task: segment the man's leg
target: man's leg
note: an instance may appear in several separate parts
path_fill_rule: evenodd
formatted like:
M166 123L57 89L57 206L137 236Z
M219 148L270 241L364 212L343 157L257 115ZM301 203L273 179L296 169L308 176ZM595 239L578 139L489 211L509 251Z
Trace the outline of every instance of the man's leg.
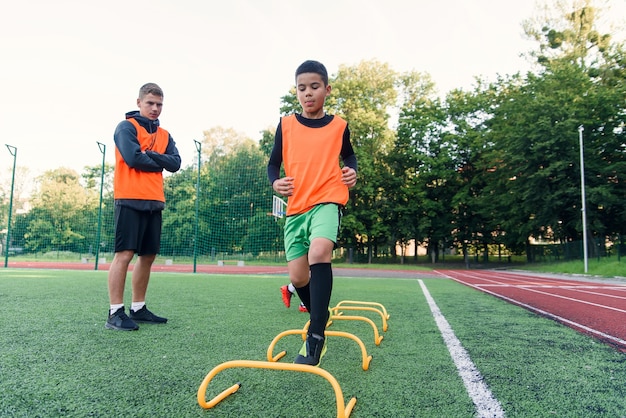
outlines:
M108 284L110 304L109 315L105 324L106 328L117 330L138 330L137 324L126 315L123 302L125 283L129 264L134 254L132 250L126 251L116 252L110 267L108 275Z
M132 281L132 287L133 291L132 298L132 304L130 312L130 318L137 322L150 323L167 323L167 318L161 317L154 314L146 307L146 297L151 271L151 267L157 255L143 255L138 257L133 270Z
M148 284L150 279L151 267L157 255L142 255L137 257L137 261L134 266L132 274L132 302L145 302Z
M123 304L123 297L126 278L129 264L134 254L133 250L128 250L126 251L116 252L110 266L108 274L108 285L110 304Z

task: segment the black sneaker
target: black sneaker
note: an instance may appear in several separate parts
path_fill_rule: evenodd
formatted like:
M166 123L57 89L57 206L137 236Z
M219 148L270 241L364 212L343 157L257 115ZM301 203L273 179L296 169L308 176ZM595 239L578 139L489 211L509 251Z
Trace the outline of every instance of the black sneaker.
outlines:
M138 330L139 326L131 319L127 316L124 310L124 307L120 307L115 313L109 315L105 325L106 328L116 330L131 331Z
M296 364L305 364L315 366L319 366L321 359L327 351L325 338L315 334L308 334L303 346L294 362Z
M137 311L130 310L130 319L131 319L137 322L144 323L167 323L167 318L157 316L147 309L146 304L142 308Z

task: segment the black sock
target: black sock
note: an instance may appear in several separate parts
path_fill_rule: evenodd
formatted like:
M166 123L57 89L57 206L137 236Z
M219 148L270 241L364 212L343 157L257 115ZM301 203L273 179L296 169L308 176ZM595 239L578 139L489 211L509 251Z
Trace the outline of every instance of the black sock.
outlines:
M309 312L310 312L311 303L310 290L310 281L308 284L300 288L295 288L298 295L298 296Z
M309 310L310 316L309 333L324 336L324 332L328 318L328 309L332 292L333 278L331 263L318 263L310 266L311 278L309 283L310 289L310 301L311 305Z

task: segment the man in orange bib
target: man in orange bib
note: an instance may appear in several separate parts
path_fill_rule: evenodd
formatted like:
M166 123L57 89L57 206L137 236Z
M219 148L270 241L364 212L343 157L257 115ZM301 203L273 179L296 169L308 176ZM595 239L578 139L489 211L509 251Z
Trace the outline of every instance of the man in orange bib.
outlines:
M160 127L158 118L161 112L163 103L163 93L160 87L153 83L148 83L140 88L137 104L139 111L127 112L125 120L119 123L114 134L116 149L116 160L114 178L115 222L115 254L109 269L108 282L110 305L108 318L105 324L106 328L117 330L138 330L137 322L152 323L166 323L167 319L156 315L147 309L145 299L152 265L159 250L162 224L162 211L165 206L163 179L163 169L173 173L180 169L181 159L174 140L166 130ZM132 304L129 311L130 317L125 312L123 297L126 277L129 265L136 252L138 256L132 274Z

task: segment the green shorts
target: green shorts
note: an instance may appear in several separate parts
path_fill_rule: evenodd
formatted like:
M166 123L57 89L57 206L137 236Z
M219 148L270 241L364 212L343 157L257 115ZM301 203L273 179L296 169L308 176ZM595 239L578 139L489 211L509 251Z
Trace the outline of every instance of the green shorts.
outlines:
M336 244L340 224L341 212L339 205L332 203L320 204L305 213L287 217L284 229L284 236L286 259L290 261L305 255L308 253L311 241L315 238L326 238Z

